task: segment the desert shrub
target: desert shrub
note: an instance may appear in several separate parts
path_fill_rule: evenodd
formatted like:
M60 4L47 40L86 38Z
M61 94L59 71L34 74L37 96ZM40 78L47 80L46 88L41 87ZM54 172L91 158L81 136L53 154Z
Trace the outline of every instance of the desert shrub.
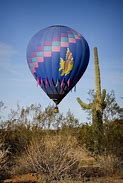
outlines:
M40 136L40 138L43 134L42 130L34 125L29 125L22 123L17 123L17 122L13 124L13 122L11 125L10 121L4 128L0 130L0 138L5 145L5 150L8 146L9 148L9 152L11 153L7 154L8 161L7 163L10 171L15 164L16 160L16 158L19 156L24 152L32 138L38 136Z
M72 176L73 169L75 172L79 167L79 162L76 149L78 145L76 139L72 137L67 137L59 135L51 136L48 135L40 139L33 139L23 155L17 159L17 167L15 168L15 172L18 173L26 173L31 172L42 173L44 174L46 179L55 180L61 179L62 178L66 176Z
M110 121L104 123L104 137L102 146L103 150L102 155L104 152L108 154L113 154L117 156L119 158L123 159L123 120L116 120L112 122L108 122ZM89 151L92 153L94 152L94 138L93 129L93 125L91 124L85 123L87 124L83 124L79 127L71 129L67 129L67 133L69 133L75 137L76 137L77 140L79 144L83 147L83 146Z
M113 154L123 159L123 120L116 120L112 122L108 122L104 124L104 128L105 136L104 143L105 151L109 154Z
M83 146L88 150L91 152L95 151L94 150L94 143L93 132L93 128L91 124L86 124L88 123L81 125L81 127L77 127L79 128L74 129L76 133L74 133L74 135L77 139L78 143L83 147Z
M116 155L110 154L107 154L103 155L96 157L97 161L98 164L99 162L99 165L102 170L104 174L105 175L109 175L107 176L112 175L117 172L119 165L120 161L119 161L118 157L114 156Z
M7 161L7 154L8 150L3 149L3 145L1 142L0 147L0 171L6 167Z
M23 147L24 149L26 143L30 137L29 131L25 129L27 128L23 126L25 125L17 125L17 124L12 127L10 127L10 126L6 128L2 134L4 134L4 139L3 139L6 145L9 145L11 148L11 152L14 156L15 155L19 152L20 154L23 150Z
M8 168L8 159L9 149L7 148L6 150L5 147L4 143L0 143L0 179L4 179L3 178L8 176L7 170Z
M8 122L4 128L0 130L0 137L4 142L6 145L11 147L10 149L11 153L15 155L19 153L19 154L24 151L24 150L26 146L31 140L32 138L40 135L41 137L43 134L43 132L41 128L36 126L36 125L33 124L33 125L28 124L24 123L19 123L15 122L15 123Z

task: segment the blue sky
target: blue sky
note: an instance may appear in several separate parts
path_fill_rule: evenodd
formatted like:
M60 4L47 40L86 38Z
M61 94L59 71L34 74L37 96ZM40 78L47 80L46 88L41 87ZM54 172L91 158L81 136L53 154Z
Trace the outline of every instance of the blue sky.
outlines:
M95 87L94 76L93 49L96 45L98 48L100 65L101 69L102 88L106 88L108 93L112 88L115 92L117 101L123 108L123 101L120 97L123 96L123 47L121 44L123 41L123 37L120 32L123 32L123 24L120 19L123 19L123 0L57 0L6 0L0 0L0 99L10 108L15 107L17 103L25 106L34 103L39 103L44 107L53 103L37 85L28 67L26 59L26 49L28 42L33 35L41 29L48 26L59 24L71 27L81 33L85 38L89 44L91 55L89 64L87 69L83 76L77 85L77 89L76 93L70 92L59 105L60 112L66 113L70 109L75 115L78 118L82 121L86 121L86 114L81 109L76 101L76 97L80 97L83 101L87 101L88 96L87 93L89 89L93 89Z

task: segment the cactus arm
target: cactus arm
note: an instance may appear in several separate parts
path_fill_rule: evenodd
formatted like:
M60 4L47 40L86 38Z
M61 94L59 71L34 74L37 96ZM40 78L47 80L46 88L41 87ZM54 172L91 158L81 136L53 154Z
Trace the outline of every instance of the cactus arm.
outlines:
M103 111L106 107L106 103L105 101L106 95L106 90L104 89L102 90L101 101L101 106Z
M95 75L96 89L96 97L99 99L101 96L101 86L100 73L99 63L98 54L97 48L95 46L94 51L94 59L95 71Z
M101 102L104 102L106 95L106 90L104 89L103 88L101 98Z
M83 102L78 96L77 101L83 109L91 109L92 108L92 104L87 104L84 102Z

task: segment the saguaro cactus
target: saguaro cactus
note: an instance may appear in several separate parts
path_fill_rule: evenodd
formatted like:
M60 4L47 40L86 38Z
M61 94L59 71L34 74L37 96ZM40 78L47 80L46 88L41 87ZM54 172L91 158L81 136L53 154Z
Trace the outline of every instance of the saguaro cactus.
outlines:
M95 73L95 80L96 88L95 92L96 94L94 99L92 103L87 104L79 99L81 98L77 98L78 103L79 103L82 108L82 109L91 110L92 116L93 129L94 135L94 148L95 152L100 153L98 152L102 151L103 134L103 119L102 121L103 114L103 110L104 110L106 105L105 104L106 91L107 90L103 89L101 94L101 87L100 70L98 56L98 52L96 46L94 49L94 57Z

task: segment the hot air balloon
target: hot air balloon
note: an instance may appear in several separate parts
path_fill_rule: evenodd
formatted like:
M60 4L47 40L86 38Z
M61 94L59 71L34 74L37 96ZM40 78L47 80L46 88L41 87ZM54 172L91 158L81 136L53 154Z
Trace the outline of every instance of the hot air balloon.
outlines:
M89 55L90 55L88 43L87 42L81 34L71 28L67 27L68 26L54 25L56 26L51 26L41 30L34 35L30 41L27 48L27 61L30 69L38 84L49 97L51 99L56 103L56 106L55 111L59 110L58 109L57 106L61 101L76 84L82 76L86 69L89 61Z

